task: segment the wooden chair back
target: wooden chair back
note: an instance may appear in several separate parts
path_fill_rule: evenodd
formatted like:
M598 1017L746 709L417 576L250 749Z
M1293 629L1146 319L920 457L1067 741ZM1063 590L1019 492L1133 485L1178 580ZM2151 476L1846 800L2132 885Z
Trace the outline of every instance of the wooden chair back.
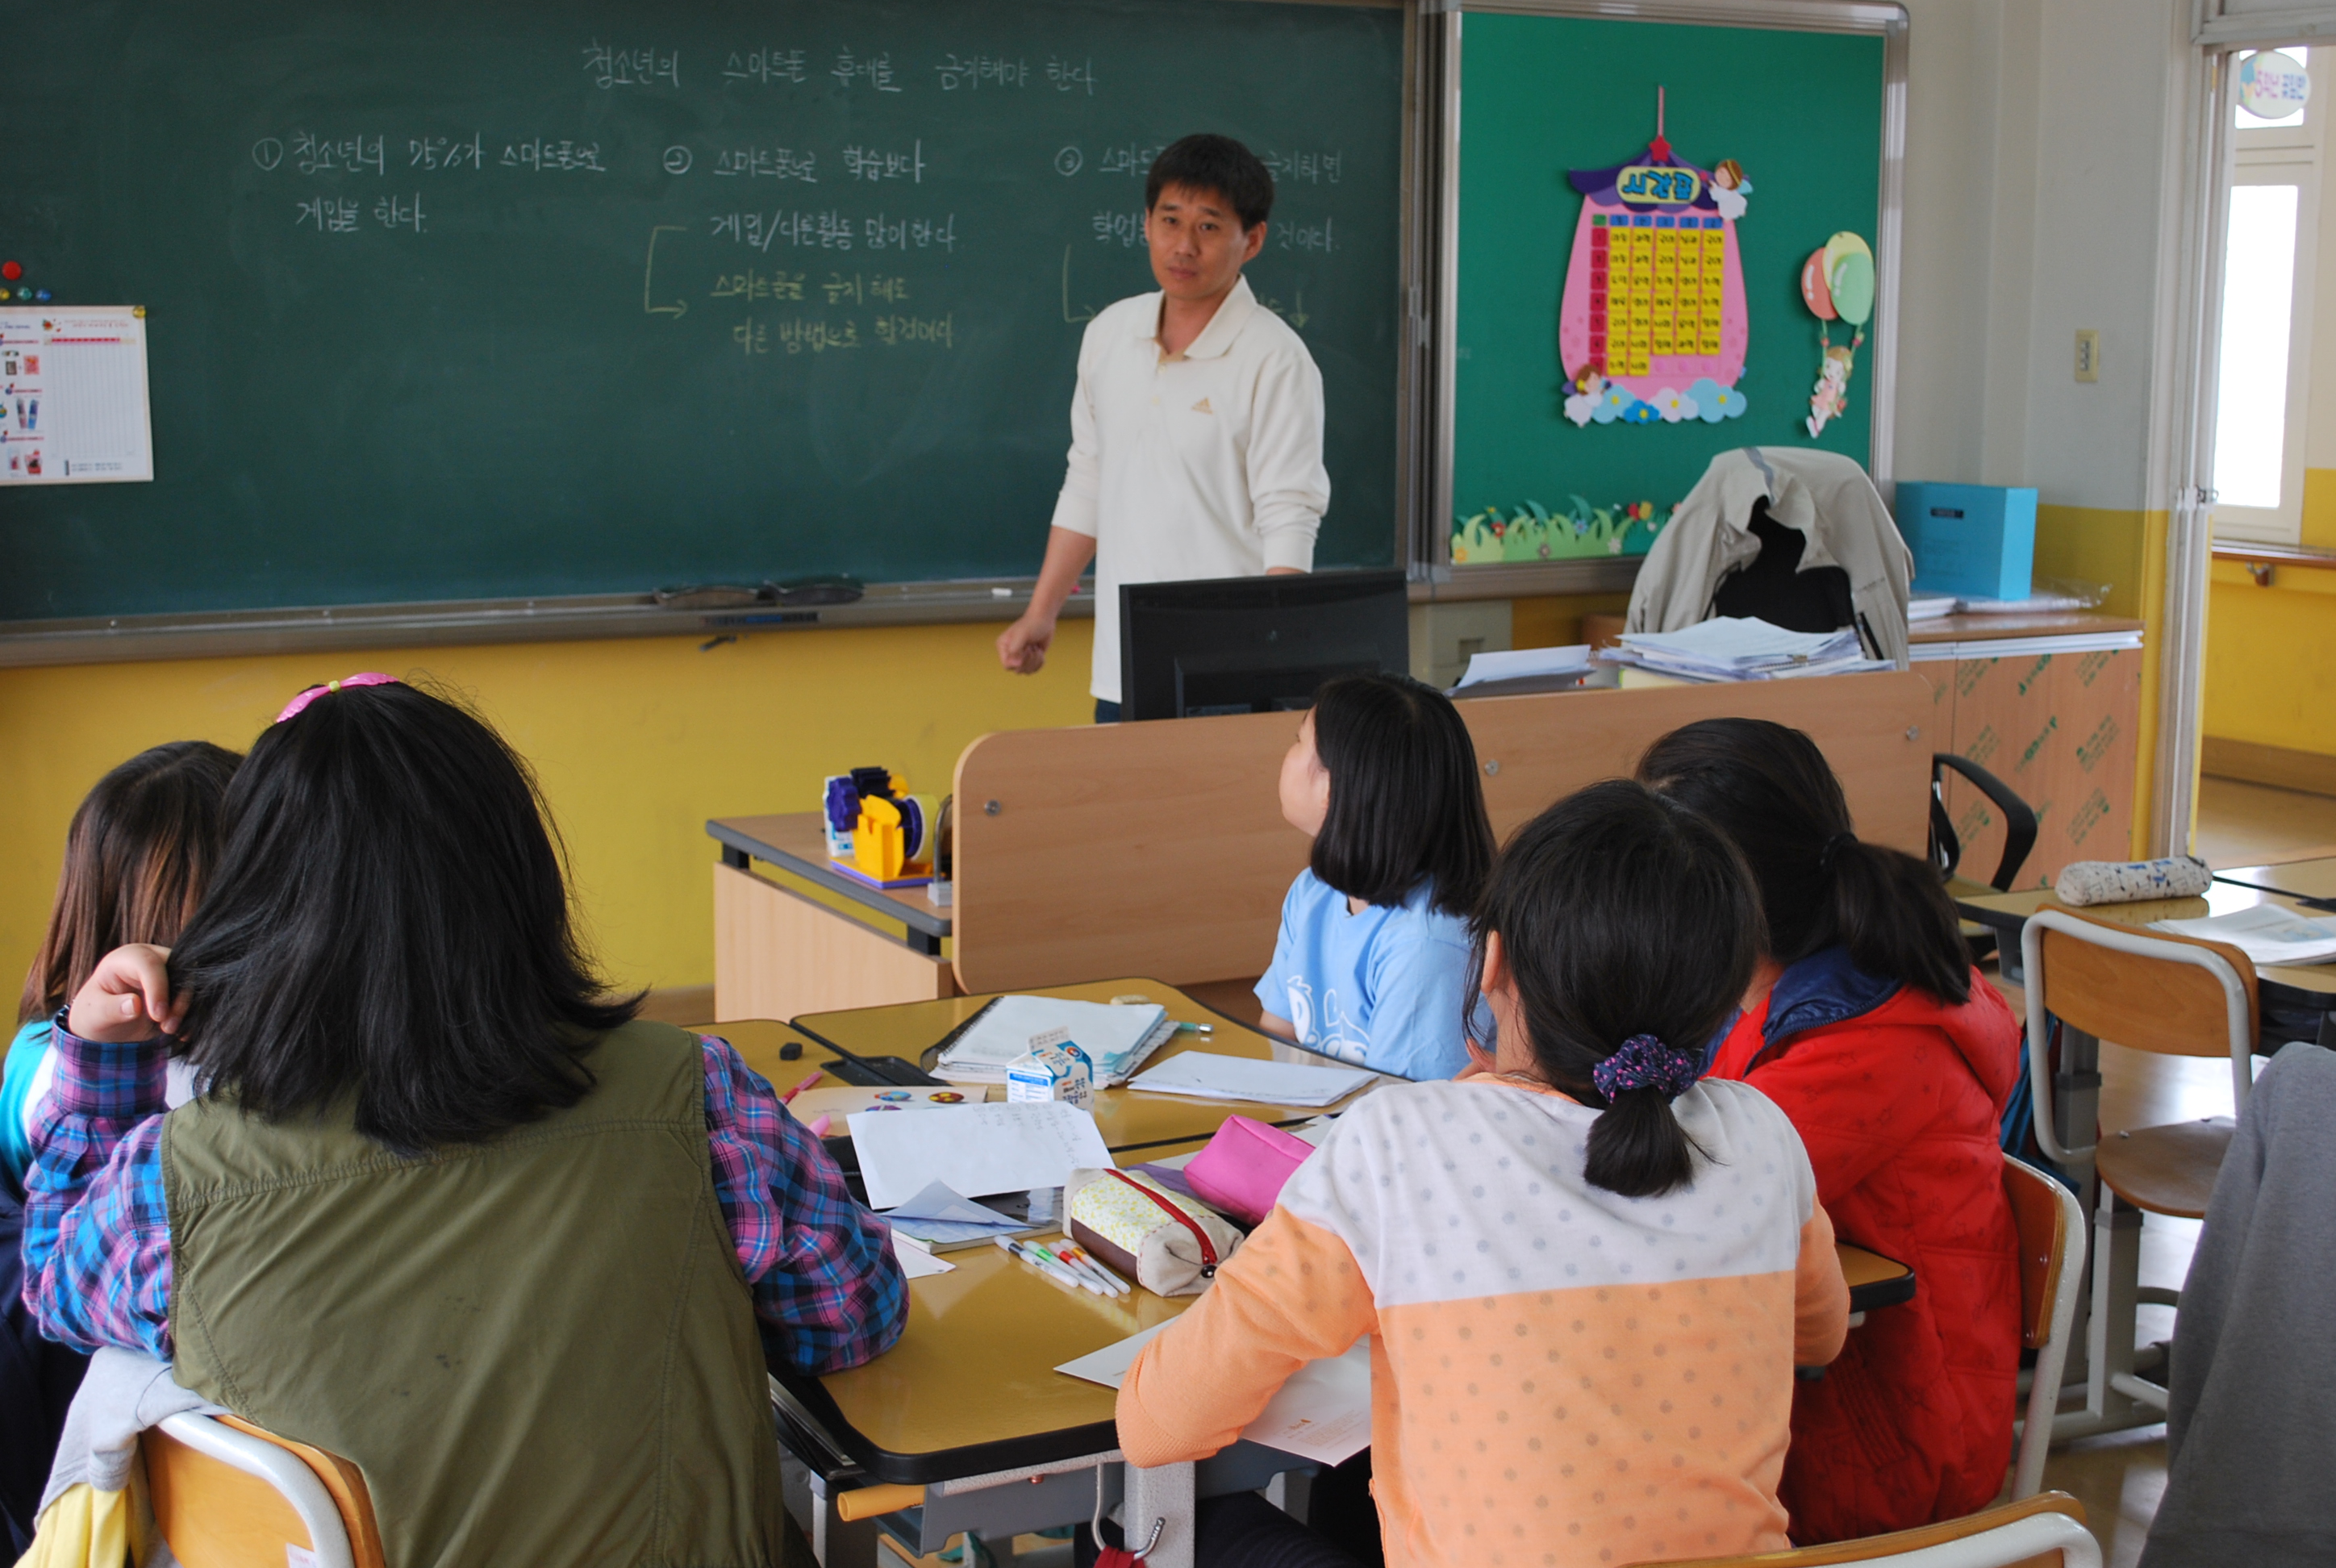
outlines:
M967 747L955 772L954 968L967 992L1006 990L1140 973L1181 985L1258 974L1271 958L1283 894L1308 858L1309 844L1280 816L1278 771L1299 720L1291 713L988 734ZM1492 828L1503 839L1553 801L1593 781L1629 774L1650 743L1686 723L1729 715L1771 719L1806 730L1839 774L1861 835L1920 856L1926 847L1930 755L1944 737L1927 735L1935 709L1930 683L1908 672L1823 678L1464 700L1459 706L1475 745Z
M2045 930L2041 948L2049 1011L2071 1027L2133 1049L2183 1056L2226 1057L2231 1054L2227 998L2213 972L2194 964L2121 951L2064 930ZM2235 946L2145 930L2075 909L2059 908L2055 912L2127 937L2144 936L2151 942L2203 949L2220 956L2236 973L2247 998L2247 1040L2253 1041L2260 1028L2257 976L2253 961Z
M230 1415L215 1417L180 1417L141 1435L141 1452L158 1530L184 1568L237 1568L287 1562L287 1546L297 1546L320 1564L348 1564L350 1568L384 1568L385 1559L368 1492L355 1465L312 1446L286 1440ZM286 1454L322 1488L322 1496L308 1495L308 1506L326 1511L312 1529L290 1475L268 1475L264 1453L255 1465L254 1445L237 1441L238 1435ZM225 1427L229 1435L205 1434L204 1427ZM336 1535L329 1527L336 1517L341 1528Z
M1665 1568L1820 1568L1855 1563L1886 1564L1917 1552L1931 1552L1922 1561L1933 1568L2098 1568L2102 1559L2098 1544L2086 1529L2084 1505L2068 1493L2053 1491L1951 1521L1888 1534L1783 1552L1669 1562ZM1630 1568L1656 1568L1652 1563L1639 1563Z
M2023 1345L2029 1349L2039 1349L2050 1342L2052 1310L2057 1290L2068 1257L2070 1230L2052 1177L2007 1154L2004 1161L2003 1185L2014 1219L2020 1249L2021 1323Z

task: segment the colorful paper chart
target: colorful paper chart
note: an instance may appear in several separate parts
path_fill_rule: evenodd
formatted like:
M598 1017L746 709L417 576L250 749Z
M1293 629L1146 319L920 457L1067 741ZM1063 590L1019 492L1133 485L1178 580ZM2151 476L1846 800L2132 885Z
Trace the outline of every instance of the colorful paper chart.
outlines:
M1748 344L1748 317L1734 220L1722 215L1710 196L1708 172L1678 163L1646 163L1571 173L1572 183L1585 198L1577 226L1560 316L1560 350L1569 376L1593 369L1647 404L1668 390L1686 391L1700 379L1731 388L1742 374ZM1659 192L1650 190L1658 172L1668 176Z

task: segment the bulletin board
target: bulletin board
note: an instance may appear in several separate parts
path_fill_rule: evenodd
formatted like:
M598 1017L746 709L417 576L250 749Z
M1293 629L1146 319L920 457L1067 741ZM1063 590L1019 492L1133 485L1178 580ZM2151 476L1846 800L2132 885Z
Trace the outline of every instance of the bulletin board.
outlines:
M1444 443L1450 475L1433 560L1460 579L1484 570L1541 570L1559 588L1566 567L1591 561L1622 568L1644 552L1716 453L1747 445L1810 446L1846 453L1885 480L1897 240L1895 156L1901 145L1904 14L1896 6L1844 5L1835 32L1824 7L1792 7L1790 26L1724 26L1475 10L1455 18L1445 47L1457 52L1458 110L1445 151L1448 307Z

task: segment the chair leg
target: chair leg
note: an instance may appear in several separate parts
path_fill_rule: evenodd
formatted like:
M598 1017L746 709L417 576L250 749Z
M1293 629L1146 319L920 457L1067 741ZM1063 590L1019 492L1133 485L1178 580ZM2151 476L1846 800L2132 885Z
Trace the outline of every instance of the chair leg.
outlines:
M2141 1212L2122 1202L2104 1184L2100 1184L2095 1207L2090 1312L2086 1333L2086 1407L2059 1416L2053 1425L2054 1442L2153 1424L2164 1420L2164 1407L2136 1399L2134 1389L2149 1388L2133 1376Z

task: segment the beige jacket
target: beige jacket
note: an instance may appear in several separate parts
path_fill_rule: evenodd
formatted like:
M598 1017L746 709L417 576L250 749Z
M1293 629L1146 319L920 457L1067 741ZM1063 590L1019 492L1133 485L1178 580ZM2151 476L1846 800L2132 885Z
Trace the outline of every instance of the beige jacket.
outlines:
M1865 470L1848 457L1819 450L1786 447L1747 447L1717 455L1659 535L1636 580L1628 611L1627 630L1674 631L1711 618L1716 588L1728 573L1753 561L1761 547L1748 529L1754 502L1766 499L1772 520L1807 536L1800 570L1832 565L1845 570L1851 581L1853 605L1879 645L1875 652L1906 668L1908 660L1907 610L1912 569L1911 554Z

